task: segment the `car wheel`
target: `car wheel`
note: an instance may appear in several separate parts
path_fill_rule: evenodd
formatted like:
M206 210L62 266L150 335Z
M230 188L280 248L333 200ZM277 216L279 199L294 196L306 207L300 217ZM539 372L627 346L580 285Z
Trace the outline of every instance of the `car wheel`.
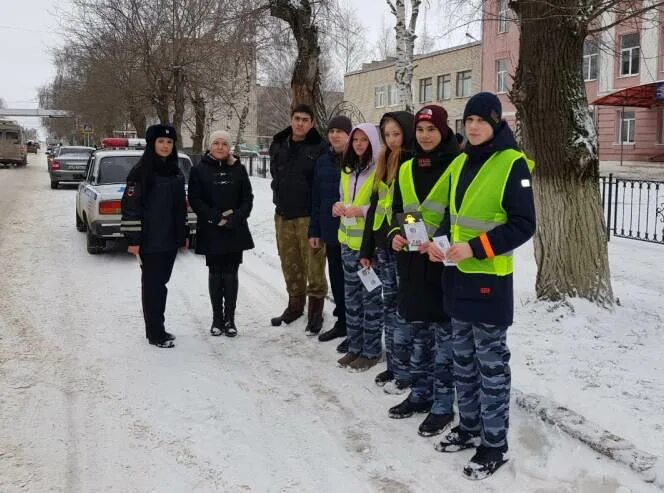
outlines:
M57 189L59 184L59 182L55 181L51 181L50 184L51 185L51 189Z
M106 244L106 240L98 237L91 232L89 226L87 229L87 233L86 237L87 241L87 252L90 254L98 254L103 253Z
M81 219L78 213L78 212L75 213L76 217L76 229L80 232L84 232L87 230L87 226L85 222Z

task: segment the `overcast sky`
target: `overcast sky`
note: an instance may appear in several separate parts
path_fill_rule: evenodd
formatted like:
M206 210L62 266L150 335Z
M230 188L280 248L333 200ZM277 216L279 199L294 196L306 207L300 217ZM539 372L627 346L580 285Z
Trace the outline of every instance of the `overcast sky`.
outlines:
M54 11L55 5L64 5L66 1L46 0L0 0L4 4L11 4L3 7L0 21L0 96L10 108L37 108L37 91L39 87L48 83L55 74L51 59L50 49L63 43ZM357 12L359 20L365 26L368 45L373 46L382 27L394 25L394 20L384 0L347 0ZM465 28L460 28L451 35L438 39L436 49L468 41L464 38ZM440 11L431 10L427 16L430 35L437 35L444 31ZM39 119L20 119L23 125L29 127L39 127ZM477 27L471 27L470 32L479 37Z

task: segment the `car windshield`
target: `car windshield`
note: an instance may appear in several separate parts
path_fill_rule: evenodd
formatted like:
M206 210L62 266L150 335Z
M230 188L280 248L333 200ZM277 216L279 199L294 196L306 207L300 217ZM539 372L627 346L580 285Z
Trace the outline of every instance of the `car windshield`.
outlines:
M99 165L99 170L97 183L102 185L107 184L125 183L128 174L132 167L137 163L141 156L136 155L134 156L109 156L101 158ZM186 181L188 181L191 164L188 158L179 157L179 166L183 173Z
M89 156L93 149L84 147L62 147L59 154L60 156L69 155Z

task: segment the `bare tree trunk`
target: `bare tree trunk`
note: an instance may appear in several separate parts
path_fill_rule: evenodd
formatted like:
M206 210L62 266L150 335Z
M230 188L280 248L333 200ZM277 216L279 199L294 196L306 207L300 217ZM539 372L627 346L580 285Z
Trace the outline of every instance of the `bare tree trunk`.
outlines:
M586 29L568 18L546 15L551 4L543 2L515 2L510 3L519 16L521 27L519 61L511 94L521 126L525 149L536 161L534 185L539 224L535 238L535 255L538 268L536 287L538 299L559 300L568 297L582 297L604 306L613 305L605 228L599 193L599 162L597 150L597 138L588 110L584 82L579 68ZM559 0L558 6L573 12L577 0ZM550 46L556 46L556 57L550 57Z
M169 93L167 81L160 80L157 84L157 91L152 100L157 116L162 124L170 124L169 109Z
M181 135L182 125L185 109L185 98L184 75L182 69L176 68L173 75L174 83L174 103L173 124L177 135Z
M386 0L389 7L396 19L395 31L396 33L396 52L397 58L395 76L395 81L398 87L400 100L404 110L414 112L412 89L412 80L414 68L413 60L415 40L417 36L415 34L417 21L421 0L411 0L411 16L407 26L405 4L405 0Z
M326 112L321 90L320 59L320 48L318 38L318 29L312 17L312 9L310 0L301 0L298 8L288 0L269 0L270 14L274 17L281 19L288 23L292 31L298 47L298 56L294 67L291 84L293 106L304 103L313 107L316 123L320 129L326 124Z
M136 131L139 138L144 138L146 129L146 117L144 111L139 110L132 102L129 107L129 119L134 127Z
M195 122L195 130L192 136L192 141L193 153L201 154L203 149L203 141L205 132L206 112L205 100L202 95L195 91L191 98L191 101L194 112Z

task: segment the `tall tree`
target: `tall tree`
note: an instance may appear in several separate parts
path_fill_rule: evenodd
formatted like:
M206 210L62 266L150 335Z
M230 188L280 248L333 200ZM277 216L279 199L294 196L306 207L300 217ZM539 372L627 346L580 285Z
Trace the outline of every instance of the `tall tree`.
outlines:
M386 0L388 7L396 19L395 31L396 33L396 53L397 59L396 64L395 79L399 92L400 101L404 109L408 111L414 111L412 89L412 81L414 66L413 62L415 41L417 37L416 32L417 21L422 0L410 0L410 18L407 20L405 0Z
M538 298L553 300L579 296L605 306L613 304L604 220L600 201L597 137L589 112L584 82L580 69L584 41L590 34L596 34L632 19L640 26L640 16L649 10L661 7L663 2L627 2L619 0L511 0L509 6L517 13L520 30L519 59L510 96L516 107L525 149L536 161L534 186L538 216L538 227L534 242L538 270L536 286Z

